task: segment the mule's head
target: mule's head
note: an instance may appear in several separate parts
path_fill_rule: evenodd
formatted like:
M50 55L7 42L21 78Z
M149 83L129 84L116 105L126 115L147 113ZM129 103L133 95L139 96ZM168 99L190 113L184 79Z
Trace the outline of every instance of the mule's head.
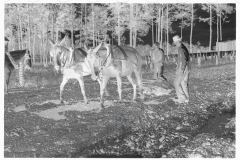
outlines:
M50 56L52 57L54 66L54 68L58 73L60 70L60 64L61 66L60 61L60 55L62 51L61 50L58 44L53 41L54 40L49 39L49 42L51 45L49 52L50 52Z
M100 43L96 48L92 49L93 48L88 49L85 44L84 47L87 53L87 55L86 59L88 64L89 64L91 71L91 77L93 80L97 80L96 71L95 73L94 67L101 67L96 65L100 65L97 62L99 58L97 54L98 51L102 45L102 43Z
M32 70L31 66L32 68L32 58L29 50L26 50L26 53L25 53L23 62L24 66L24 70Z

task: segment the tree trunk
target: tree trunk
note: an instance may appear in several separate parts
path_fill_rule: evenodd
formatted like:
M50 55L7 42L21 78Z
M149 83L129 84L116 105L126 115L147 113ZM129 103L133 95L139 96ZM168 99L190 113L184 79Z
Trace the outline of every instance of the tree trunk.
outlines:
M59 31L59 30L56 26L56 41L55 39L56 43L58 43Z
M162 9L161 20L161 37L160 48L162 48L163 38L163 7L162 5Z
M132 39L132 32L133 32L132 28L133 14L133 4L130 4L130 47L132 47L133 46L132 41L133 37Z
M111 43L113 46L113 31L112 29L111 36Z
M24 70L22 61L20 61L19 64L19 83L22 88L24 85ZM19 18L20 28L21 38L22 40L22 29L21 25L20 10L20 4L18 4ZM28 25L29 29L28 27L29 31L30 31L30 15L28 15ZM29 39L29 48L30 46L30 37ZM23 42L22 44L22 50L23 48ZM29 3L28 5L28 10L29 8ZM29 33L29 38L30 36L30 32Z
M157 22L155 23L157 25L155 26L156 27L156 37L155 37L155 42L158 42L158 32L160 32L158 31L158 23ZM157 20L156 20L157 21Z
M120 7L118 10L118 45L121 45L121 40L120 37L121 39L120 35L121 37L120 32Z
M161 32L160 33L161 25L162 22L160 22L161 20L161 8L159 6L159 15L158 28L158 40L156 41L160 42L160 38Z
M169 30L169 25L168 12L168 3L167 6L167 14L166 12L167 20L167 42L166 47L167 57L169 61L168 49L169 37L169 33L168 28Z
M28 46L30 53L32 53L31 50L31 33L30 20L30 15L29 2L28 5L28 13L29 11L28 16L28 43L29 41Z
M136 23L134 29L134 48L136 48L137 38L137 33L138 27L137 29L138 25L138 14L137 16L138 10L138 4L136 4L136 12L135 17Z
M181 29L181 37L182 39L182 35L183 25L183 16L182 16Z
M72 48L74 48L74 13L73 9L74 11L74 6L72 5L74 5L72 2L71 7L71 17L72 15L71 19L72 17L71 28L71 38L72 44Z
M22 30L21 19L20 8L20 4L18 4L18 14L19 22L20 36L20 40L19 38L20 42L19 40L20 46L20 50L23 49L23 41Z
M154 22L153 21L154 21L152 17L152 46L153 46L154 40Z
M210 3L209 7L210 11L210 34L209 47L209 53L211 51L211 47L212 37L212 7Z
M81 14L80 18L81 20L80 19L81 24L79 25L80 29L79 28L80 35L79 39L80 43L80 47L84 46L82 44L82 38L81 40L82 36L82 32L83 24L82 26L83 22L83 6L80 2L81 8Z
M45 67L46 67L48 62L47 61L48 53L47 55L48 51L47 53L48 47L48 33L49 19L50 13L47 18L46 30L45 34L46 32L46 41L44 53L44 57L43 62ZM43 40L43 45L44 43L44 38ZM44 29L42 30L44 31ZM44 32L42 33L44 34Z
M36 32L35 34L36 30L36 28L34 24L33 29L33 41L32 54L32 63L35 64L35 48L36 34L35 36Z
M218 8L219 10L218 6L219 7L217 3L217 14L216 12L217 16L217 43L219 40L219 19L218 16L219 18L218 13ZM219 48L219 47L218 46L218 48Z
M41 46L42 50L39 51L42 51L40 58L41 59L41 63L44 64L44 50L45 52L44 47L44 31L45 27L44 26L44 22L42 25L42 34L41 39L42 37L41 42Z
M87 23L87 4L85 4L85 41L87 41L87 25L86 27Z
M218 14L219 10L219 6L217 3L217 14L216 12L217 16L217 49L216 47L218 54L218 58L220 58L219 46L218 41L219 43L219 30L218 23L219 25L218 21L219 23L219 18ZM217 64L218 61L216 61L216 65L218 65L218 62Z
M222 14L221 16L222 12L221 14L222 11L220 11L220 41L222 41L222 27L221 20Z
M190 40L190 53L194 52L192 50L192 40L193 26L193 17L194 7L193 9L194 6L192 2L192 12L191 23L191 27Z
M20 25L18 25L18 49L21 50L21 36L20 29Z
M98 35L97 46L100 42L100 31L98 31Z
M52 17L52 40L54 40L54 12L53 10Z
M95 29L94 26L95 28L94 23L95 23L94 20L94 4L92 2L92 14L93 28L93 47L95 47Z
M44 46L43 43L44 45L44 39L43 41L44 38L43 29L42 27L41 40L41 49L39 49L40 53L39 51L40 57L40 63L43 64L43 60L44 48L43 50Z

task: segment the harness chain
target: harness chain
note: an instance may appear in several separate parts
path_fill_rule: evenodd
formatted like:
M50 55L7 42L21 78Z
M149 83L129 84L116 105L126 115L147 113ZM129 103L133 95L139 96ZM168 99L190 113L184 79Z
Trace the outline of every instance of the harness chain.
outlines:
M19 65L17 65L13 58L10 54L11 53L7 52L6 53L10 60L15 69L19 69Z

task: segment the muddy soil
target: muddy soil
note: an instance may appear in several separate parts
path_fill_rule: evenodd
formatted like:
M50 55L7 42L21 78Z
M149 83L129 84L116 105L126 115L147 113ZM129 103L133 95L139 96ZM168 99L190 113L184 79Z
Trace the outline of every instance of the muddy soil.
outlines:
M235 158L235 151L235 64L223 64L219 66L211 66L199 68L193 66L190 78L190 103L186 105L177 105L170 99L176 96L173 86L173 82L175 74L173 64L167 64L164 74L168 81L156 80L152 79L153 73L147 69L144 70L143 79L145 98L144 100L139 99L135 102L131 101L133 92L131 85L125 77L123 80L123 102L119 102L117 88L116 79L111 79L107 87L111 95L106 97L105 108L100 108L99 97L99 87L98 83L91 80L90 77L85 77L85 82L86 94L91 103L84 104L83 97L80 91L79 85L76 81L72 80L65 86L64 95L65 104L59 104L59 85L61 81L61 75L52 73L52 68L42 69L42 72L28 73L26 77L27 88L12 87L9 94L4 96L4 157L83 157L102 158L107 157L111 158L122 157L122 158L145 157L189 158L195 157L200 158Z

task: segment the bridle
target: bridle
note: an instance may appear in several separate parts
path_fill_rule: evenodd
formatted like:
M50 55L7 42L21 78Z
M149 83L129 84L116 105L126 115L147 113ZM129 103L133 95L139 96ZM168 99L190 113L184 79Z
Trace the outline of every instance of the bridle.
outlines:
M67 58L64 59L64 57L66 53L63 53L65 48L65 50L69 50L68 49L62 46L58 45L55 46L61 51L54 51L57 52L54 56L56 56L56 60L57 62L58 60L57 59L59 58L60 63L59 65L56 61L57 66L58 64L58 67L68 68L71 67L72 63L70 63L67 65L66 66L67 62Z
M72 52L68 49L60 45L56 45L58 46L60 50L55 56L60 56L56 58L59 58L60 62L60 66L58 63L56 63L58 66L59 67L67 69L67 68L71 68L74 63L73 64L72 57L74 55L70 55L69 58L69 64L67 64L68 59L66 57L64 60L64 58L66 55L66 53L63 53L65 49L66 50L70 52L70 54L73 54L73 50ZM88 62L86 63L87 62L83 62L87 64L85 65L90 69ZM81 72L87 73L89 72L85 72L83 71Z

